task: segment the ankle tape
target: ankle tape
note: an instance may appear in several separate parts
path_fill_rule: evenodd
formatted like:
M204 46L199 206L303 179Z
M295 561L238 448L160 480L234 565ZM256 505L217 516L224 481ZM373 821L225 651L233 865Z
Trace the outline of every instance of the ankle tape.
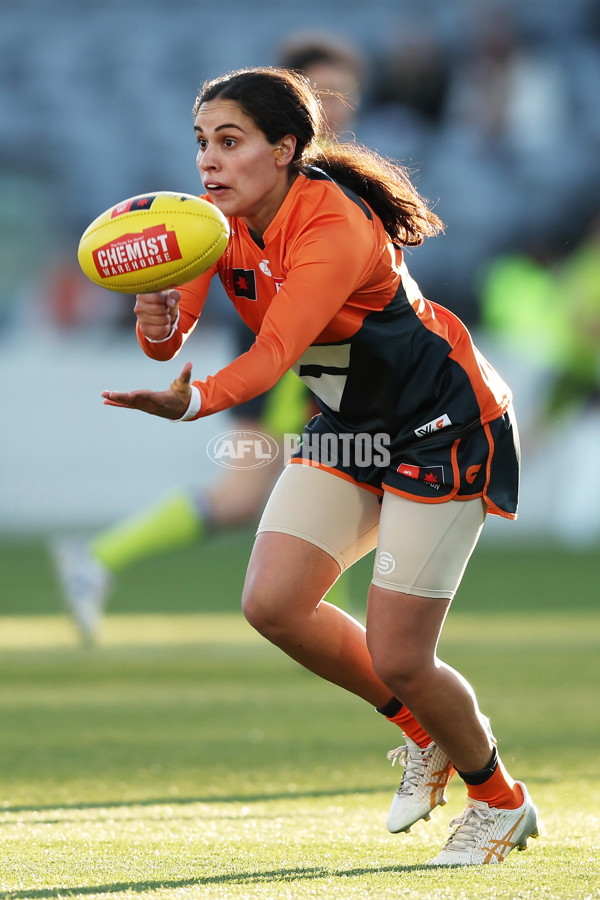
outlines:
M394 697L390 701L382 707L376 708L376 711L381 714L388 718L392 718L400 712L403 707L403 703Z
M472 772L463 772L457 769L457 773L467 785L478 785L482 784L492 777L498 766L498 755L497 748L494 746L491 757L487 765L480 770Z

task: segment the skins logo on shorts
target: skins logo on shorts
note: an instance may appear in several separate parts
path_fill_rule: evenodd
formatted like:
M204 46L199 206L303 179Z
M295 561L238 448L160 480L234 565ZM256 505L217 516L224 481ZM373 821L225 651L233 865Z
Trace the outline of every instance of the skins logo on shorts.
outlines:
M447 414L444 414L414 430L417 437L426 437L452 424L450 419Z
M101 278L106 278L125 273L162 265L182 258L175 231L169 231L163 223L138 232L122 235L108 243L95 249L92 254L96 268Z
M254 301L257 299L256 294L256 283L254 270L247 270L239 268L233 268L233 281L234 293L236 297L242 297Z
M381 575L389 575L396 569L396 561L393 555L387 551L381 550L377 555L375 563L375 570Z
M112 210L110 218L113 219L122 214L133 211L144 210L150 209L156 197L154 196L150 196L146 197L133 198L116 205Z
M421 467L410 464L401 464L397 469L398 473L407 477L423 482L433 489L439 490L440 486L445 484L444 477L444 466Z

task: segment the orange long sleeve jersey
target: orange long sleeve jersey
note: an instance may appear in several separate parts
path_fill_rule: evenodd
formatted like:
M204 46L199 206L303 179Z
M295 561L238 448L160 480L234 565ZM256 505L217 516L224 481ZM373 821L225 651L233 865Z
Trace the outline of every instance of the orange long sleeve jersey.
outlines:
M198 418L235 406L269 389L291 367L313 392L329 427L340 432L384 432L395 436L397 442L413 443L424 427L434 421L452 431L497 419L509 405L511 392L474 346L465 325L446 309L425 299L409 274L400 249L393 246L380 221L360 198L337 184L317 168L298 176L261 240L239 218L230 219L231 237L224 255L209 272L181 288L180 313L177 329L166 342L148 342L138 329L138 338L146 355L163 361L175 357L198 323L211 278L217 273L239 315L257 336L252 348L205 381L193 381L203 400Z

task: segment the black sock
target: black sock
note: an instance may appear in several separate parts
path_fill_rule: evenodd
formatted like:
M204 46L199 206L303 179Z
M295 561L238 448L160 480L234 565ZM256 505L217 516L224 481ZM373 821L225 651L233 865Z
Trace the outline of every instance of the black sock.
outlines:
M403 707L403 704L397 698L393 697L390 701L382 707L376 709L376 711L388 718L391 718L398 714Z
M463 772L457 769L456 768L457 773L467 785L479 785L484 783L493 775L497 768L498 764L498 754L497 749L494 745L492 755L486 767L480 770L473 772Z

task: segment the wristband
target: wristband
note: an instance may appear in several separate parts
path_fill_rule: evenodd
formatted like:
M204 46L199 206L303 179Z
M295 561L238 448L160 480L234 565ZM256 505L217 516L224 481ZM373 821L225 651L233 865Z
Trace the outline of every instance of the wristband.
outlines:
M179 422L188 421L196 417L201 408L201 394L198 388L191 384L191 395L189 404L187 410L181 418L170 421Z

